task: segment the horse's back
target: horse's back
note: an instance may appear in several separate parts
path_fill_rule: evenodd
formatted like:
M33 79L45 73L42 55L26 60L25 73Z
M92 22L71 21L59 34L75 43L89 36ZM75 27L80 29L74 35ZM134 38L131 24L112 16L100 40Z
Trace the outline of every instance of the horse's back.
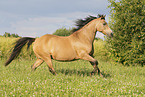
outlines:
M37 39L36 40L33 47L34 52L38 54L39 55L50 55L54 58L52 59L61 60L71 60L75 59L76 55L76 53L68 37L64 37L53 35L47 34Z

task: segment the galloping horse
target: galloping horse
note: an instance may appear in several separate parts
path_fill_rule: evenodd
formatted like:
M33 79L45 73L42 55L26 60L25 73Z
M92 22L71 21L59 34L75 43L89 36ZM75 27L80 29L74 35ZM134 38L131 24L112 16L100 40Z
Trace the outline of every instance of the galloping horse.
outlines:
M65 37L47 34L38 38L23 37L17 41L15 46L12 52L10 57L5 64L6 67L12 60L18 56L23 46L27 43L28 47L34 42L33 49L34 52L37 58L36 62L32 65L32 70L34 70L45 61L47 64L49 68L49 70L52 74L56 75L56 73L53 67L51 59L63 61L69 61L77 59L81 59L86 60L90 62L94 69L91 73L91 74L95 74L96 71L97 73L101 75L100 71L98 67L98 61L92 57L94 52L93 44L95 36L97 31L101 32L106 35L110 37L114 36L112 31L107 24L105 20L105 16L101 15L98 15L98 17L90 16L84 19L80 19L76 21L77 26L78 26L73 33L69 36L65 36Z

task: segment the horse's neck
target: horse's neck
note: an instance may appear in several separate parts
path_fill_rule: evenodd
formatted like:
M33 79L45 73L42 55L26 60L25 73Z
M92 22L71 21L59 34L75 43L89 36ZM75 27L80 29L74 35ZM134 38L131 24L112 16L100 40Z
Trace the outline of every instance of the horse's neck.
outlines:
M94 20L92 21L76 32L73 34L77 34L75 35L81 40L85 42L85 41L88 42L93 43L96 33L97 29L96 28L96 20Z

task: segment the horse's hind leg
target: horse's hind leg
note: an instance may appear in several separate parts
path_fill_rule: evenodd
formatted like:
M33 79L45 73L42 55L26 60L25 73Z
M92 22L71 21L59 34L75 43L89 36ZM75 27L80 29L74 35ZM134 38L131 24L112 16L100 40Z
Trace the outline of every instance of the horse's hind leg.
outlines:
M36 70L36 68L44 62L42 59L37 58L36 62L31 66L32 70Z
M56 73L53 67L51 57L50 56L46 56L44 57L43 58L43 59L47 64L50 72L54 75L56 75Z
M47 64L50 72L54 75L56 75L56 73L53 67L51 59L48 59L44 61L47 63Z

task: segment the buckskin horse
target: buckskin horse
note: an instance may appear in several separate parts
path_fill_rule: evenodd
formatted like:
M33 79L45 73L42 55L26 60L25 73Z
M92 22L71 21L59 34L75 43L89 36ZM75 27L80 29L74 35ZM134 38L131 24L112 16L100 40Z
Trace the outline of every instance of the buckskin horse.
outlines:
M5 66L6 66L11 63L12 60L18 56L23 46L27 43L28 47L34 42L33 49L37 59L35 63L32 66L32 70L34 70L41 64L45 61L47 63L49 70L52 74L56 75L56 73L53 67L51 59L63 61L71 61L77 59L81 59L89 61L93 67L94 68L91 74L95 74L96 72L102 76L100 71L98 67L98 62L97 60L93 58L94 49L93 44L95 36L97 31L101 32L106 35L110 37L114 36L112 31L107 24L107 23L105 20L105 16L103 15L98 15L98 17L90 16L89 16L84 19L78 19L76 22L77 29L76 27L74 31L70 36L64 36L66 37L53 35L48 34L44 35L39 38L23 37L16 41L16 44L11 54L9 59L6 61Z

